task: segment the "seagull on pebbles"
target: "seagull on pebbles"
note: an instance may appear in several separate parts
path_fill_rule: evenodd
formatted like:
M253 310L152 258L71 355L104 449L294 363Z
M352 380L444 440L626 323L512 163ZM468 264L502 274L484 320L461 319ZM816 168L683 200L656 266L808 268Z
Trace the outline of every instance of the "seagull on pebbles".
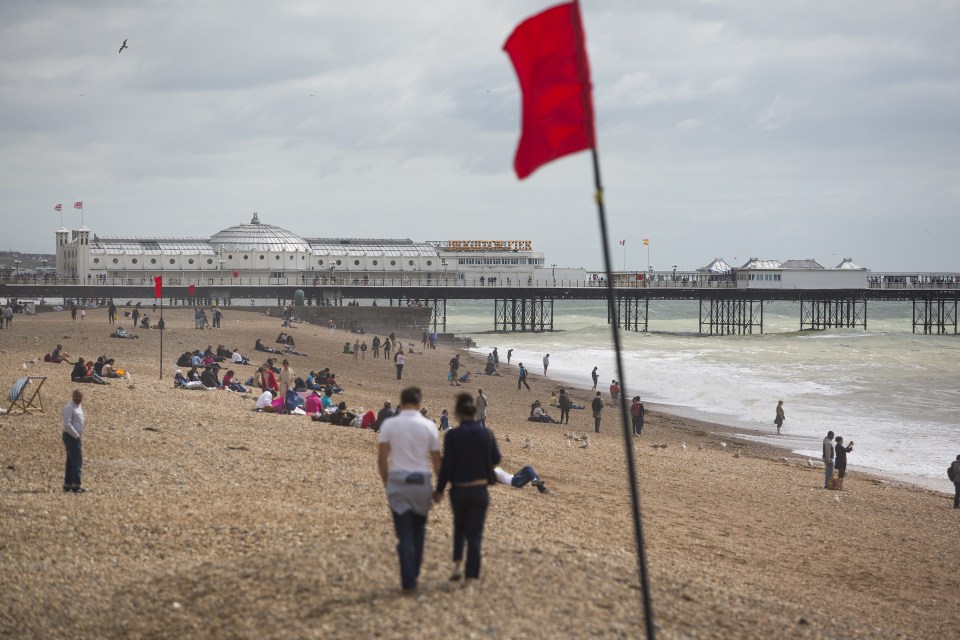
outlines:
M584 439L584 443L580 446L581 449L585 449L590 447L590 444L589 437L585 437Z
M682 450L686 450L687 449L687 445L685 441L681 443L681 448Z

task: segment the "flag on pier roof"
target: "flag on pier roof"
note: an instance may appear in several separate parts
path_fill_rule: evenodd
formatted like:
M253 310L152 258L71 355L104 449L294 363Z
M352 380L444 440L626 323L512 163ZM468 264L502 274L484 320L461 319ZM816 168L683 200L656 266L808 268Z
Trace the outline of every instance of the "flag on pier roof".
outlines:
M625 246L625 244L626 240L624 239L625 240L620 240L619 243L621 246Z
M648 246L649 246L649 239L646 239L646 238L642 240L642 244Z
M187 289L188 293L188 295L193 296L195 295L196 291L196 285L194 284L190 284Z
M155 298L162 298L162 292L163 288L162 281L162 276L156 276L153 278L154 282L154 288Z
M77 209L83 209L83 202L81 201L76 201L74 204L74 208Z
M515 172L520 179L527 177L544 164L566 155L595 147L595 137L590 75L578 2L573 1L558 5L523 21L508 38L504 46L514 66L522 92L522 130L514 161Z
M54 210L58 212L60 212L62 209L62 203L59 203L55 205Z

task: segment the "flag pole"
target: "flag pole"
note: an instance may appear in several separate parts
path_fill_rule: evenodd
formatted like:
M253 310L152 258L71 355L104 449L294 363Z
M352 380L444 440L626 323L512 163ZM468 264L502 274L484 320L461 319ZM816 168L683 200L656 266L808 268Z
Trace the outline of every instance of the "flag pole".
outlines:
M632 434L628 418L629 413L626 403L626 385L619 328L619 317L615 313L611 324L618 378L621 389L619 400L628 476L633 523L646 629L646 637L650 640L655 639L655 632L647 562L643 534L636 466ZM595 144L591 149L595 186L595 198L597 203L605 269L607 273L607 301L609 309L615 310L615 300L611 259L598 155Z
M165 329L165 324L163 318L163 299L161 291L160 302L160 319L158 323L160 331L160 346L159 369L159 377L161 381L163 378L163 336Z

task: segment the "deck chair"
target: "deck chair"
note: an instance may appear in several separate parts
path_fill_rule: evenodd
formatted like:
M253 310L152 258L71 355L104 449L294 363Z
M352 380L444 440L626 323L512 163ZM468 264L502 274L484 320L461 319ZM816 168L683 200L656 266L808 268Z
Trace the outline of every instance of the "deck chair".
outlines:
M19 408L25 413L44 413L45 411L40 394L41 389L46 379L46 376L26 376L18 379L14 382L7 398L10 404L6 412L9 415L15 407ZM40 381L33 386L32 393L28 393L28 389L34 381Z

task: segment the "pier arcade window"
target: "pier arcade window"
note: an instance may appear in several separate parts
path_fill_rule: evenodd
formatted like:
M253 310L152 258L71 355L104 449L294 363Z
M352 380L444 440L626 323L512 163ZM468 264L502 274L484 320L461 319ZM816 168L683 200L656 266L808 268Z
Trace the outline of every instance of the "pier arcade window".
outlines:
M379 260L373 260L372 263L375 267L376 266L379 264L378 261Z
M232 260L233 259L233 255L228 255L228 259Z
M391 260L390 265L392 266L396 266L396 260Z
M338 265L338 266L342 264L342 262L339 258L337 261L336 259L336 265Z
M175 264L175 259L171 258L169 261L169 262L171 265Z
M156 264L157 262L158 261L154 258L152 258L150 262L152 263L150 264Z
M409 260L408 262L409 266L414 266L414 262L413 260Z
M134 258L133 257L132 262L133 264L137 264L138 263L138 259Z
M113 258L113 264L118 264L119 262L118 258Z
M248 259L248 255L244 255L243 258L243 260L247 260Z
M188 263L190 264L194 264L194 259L188 259Z
M263 259L264 261L265 257L264 255L260 255L259 257L262 261Z
M360 262L359 260L355 260L354 263L355 266L359 266Z
M207 261L206 261L208 265L209 265L213 263L213 260L208 258Z
M276 255L275 258L275 260L280 260L280 256L278 255Z
M99 264L100 260L99 258L95 258L94 261L95 264Z
M431 260L427 260L426 263L427 266L432 266L432 262Z
M322 266L324 263L325 262L321 259L319 260L318 261L318 265Z

